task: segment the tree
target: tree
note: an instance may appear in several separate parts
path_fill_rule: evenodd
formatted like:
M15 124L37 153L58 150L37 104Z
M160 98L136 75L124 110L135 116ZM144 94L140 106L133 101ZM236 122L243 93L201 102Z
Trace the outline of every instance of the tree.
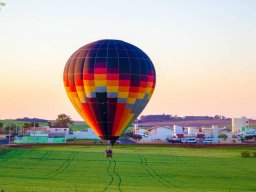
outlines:
M7 134L9 133L14 134L18 134L19 129L18 131L19 128L18 127L17 128L15 124L10 124L12 125L6 125L4 128L3 132Z
M30 127L35 127L33 126L38 127L39 127L39 123L37 122L31 122L30 125Z
M4 132L3 131L3 123L0 123L0 133Z
M68 126L69 124L73 124L73 122L70 116L69 116L65 114L60 114L56 120L53 125L56 126L62 127L64 126Z
M132 138L136 140L138 140L142 139L142 136L140 135L134 134L133 132L129 131L124 133L123 132L122 137L127 138Z
M215 114L214 119L221 119L221 116L220 115L216 115Z
M47 123L50 128L52 126L52 122L48 121Z
M220 133L219 138L223 138L225 140L229 137L225 134L221 134Z
M25 123L21 126L24 128L28 128L31 127L31 124L29 123Z
M223 120L225 119L225 116L221 115L216 115L215 114L214 119L218 119Z

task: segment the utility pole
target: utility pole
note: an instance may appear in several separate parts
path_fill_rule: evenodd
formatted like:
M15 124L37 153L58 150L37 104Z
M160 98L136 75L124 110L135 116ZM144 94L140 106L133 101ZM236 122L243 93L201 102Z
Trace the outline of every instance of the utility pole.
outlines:
M18 126L16 122L16 134L19 135L18 132Z
M36 134L35 125L35 121L34 124L34 144L35 142L35 132Z
M11 133L10 128L11 130L11 124L9 119L9 146L11 143Z

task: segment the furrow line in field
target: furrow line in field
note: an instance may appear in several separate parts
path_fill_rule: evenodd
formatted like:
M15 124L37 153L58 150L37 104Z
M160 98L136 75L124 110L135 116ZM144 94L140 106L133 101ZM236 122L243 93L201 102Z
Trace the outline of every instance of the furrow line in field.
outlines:
M3 159L5 159L11 156L11 154L17 152L16 149L15 151L11 151L3 152L0 154L0 160Z
M68 159L65 164L64 168L59 171L55 176L56 176L62 173L66 170L67 170L70 165L71 161L73 161L75 157L78 153L77 152L73 152L72 154Z
M144 164L142 157L140 155L138 156L140 160L140 163L141 167L149 174L147 175L151 176L155 181L156 179L152 174L147 168Z
M44 157L44 160L46 160L52 155L52 151L48 151L50 152L47 154L48 155Z
M118 191L121 192L121 183L122 181L120 176L116 171L116 160L113 160L114 164L113 172L116 176L118 179Z
M75 152L72 152L71 155L69 155L67 159L56 169L54 173L49 174L47 177L50 178L56 177L58 175L64 172L69 166L72 160L74 160L75 156L79 153Z
M49 151L48 151L45 153L39 158L37 159L40 161L44 159L45 159L45 158L48 154L49 153L51 152Z
M145 160L145 164L150 171L152 172L159 178L161 182L164 181L165 181L165 184L163 185L167 186L171 185L175 187L178 187L176 185L171 183L166 179L158 174L153 168L149 167L147 162L148 162L146 157L143 155L142 156L144 159Z
M103 190L103 192L107 191L108 187L110 187L112 185L114 178L110 171L110 166L111 168L112 161L109 160L109 164L107 168L107 174L109 175L110 179L110 181Z
M141 155L139 155L139 157L141 161L141 165L144 169L153 179L159 183L164 186L169 187L169 185L163 182L160 176L154 171L150 168L148 167L147 158L146 160L145 156Z
M0 155L0 160L6 160L4 161L11 159L9 158L17 157L20 153L20 156L23 152L20 150L13 150L11 151L6 153L1 157Z

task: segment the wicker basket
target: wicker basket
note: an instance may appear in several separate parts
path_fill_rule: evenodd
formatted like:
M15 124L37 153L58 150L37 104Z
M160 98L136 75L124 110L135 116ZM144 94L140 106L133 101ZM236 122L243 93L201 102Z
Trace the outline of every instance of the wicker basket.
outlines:
M105 151L105 157L110 158L108 157L112 158L112 151Z

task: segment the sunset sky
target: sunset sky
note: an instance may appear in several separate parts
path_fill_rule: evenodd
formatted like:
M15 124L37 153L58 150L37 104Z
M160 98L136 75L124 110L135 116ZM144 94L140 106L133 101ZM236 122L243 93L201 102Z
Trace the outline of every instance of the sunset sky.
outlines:
M73 120L82 120L71 104L65 92L62 79L63 71L66 62L72 53L85 44L101 39L119 39L133 44L145 51L152 60L155 66L157 75L157 85L152 98L142 114L176 114L180 116L191 115L214 115L218 114L233 117L245 116L256 119L256 1L240 0L133 0L126 1L110 0L2 0L7 4L0 11L0 119L24 117L38 117L48 119L56 119L58 114L65 113L71 116Z

